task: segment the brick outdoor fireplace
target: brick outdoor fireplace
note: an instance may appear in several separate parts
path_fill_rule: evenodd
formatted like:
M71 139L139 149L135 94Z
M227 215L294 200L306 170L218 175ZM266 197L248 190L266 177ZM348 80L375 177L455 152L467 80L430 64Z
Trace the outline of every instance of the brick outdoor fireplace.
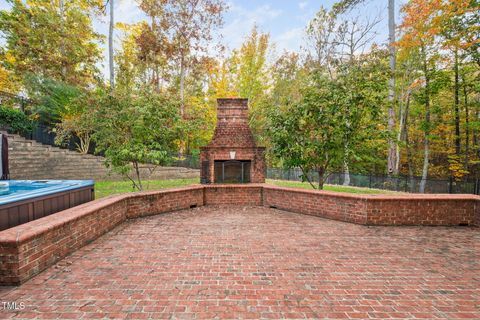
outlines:
M232 98L217 100L217 124L213 138L209 145L201 148L200 161L201 159L201 183L205 184L214 183L261 183L265 182L265 163L264 152L265 148L256 146L254 139L248 124L248 99Z

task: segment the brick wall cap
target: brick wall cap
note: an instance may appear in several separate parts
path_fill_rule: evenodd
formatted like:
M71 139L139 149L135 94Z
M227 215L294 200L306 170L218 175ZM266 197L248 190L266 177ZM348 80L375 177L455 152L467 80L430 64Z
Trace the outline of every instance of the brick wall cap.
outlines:
M234 97L230 98L217 98L217 102L218 104L231 103L239 103L243 104L248 103L248 98L245 98Z
M207 189L218 188L224 188L222 189L231 188L262 188L266 185L265 184L257 183L234 184L235 183L231 184L207 184L202 186Z
M208 145L210 146L206 146L200 147L200 150L231 150L232 148L240 150L264 150L267 148L265 147L258 146L252 147L246 147L226 146L222 146Z
M319 190L312 190L294 187L284 187L265 184L263 188L269 189L302 193L319 194L326 195L335 197L355 199L368 200L380 200L384 201L389 200L395 201L402 200L454 200L480 200L480 196L468 194L360 194L355 194L331 191Z
M188 186L173 188L169 188L156 190L146 191L141 191L128 193L128 198L140 198L144 196L148 196L155 195L171 193L182 192L188 190L199 190L203 189L203 186L199 184L194 184Z
M265 184L264 189L276 190L280 191L309 194L323 195L341 198L348 198L353 199L364 200L368 199L368 195L364 194L351 194L339 192L332 191L318 190L307 189L296 187L285 187Z

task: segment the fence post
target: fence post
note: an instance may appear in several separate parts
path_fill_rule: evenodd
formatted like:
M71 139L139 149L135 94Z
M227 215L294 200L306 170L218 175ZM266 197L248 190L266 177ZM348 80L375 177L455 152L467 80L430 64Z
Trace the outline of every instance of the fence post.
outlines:
M372 188L372 176L370 172L369 177L369 188Z
M453 179L450 175L448 185L448 191L451 195L453 192Z

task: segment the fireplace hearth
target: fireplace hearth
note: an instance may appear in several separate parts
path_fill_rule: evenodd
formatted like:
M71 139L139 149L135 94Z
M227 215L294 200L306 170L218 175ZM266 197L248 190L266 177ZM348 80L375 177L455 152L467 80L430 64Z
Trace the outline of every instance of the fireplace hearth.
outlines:
M264 154L265 148L256 146L254 139L248 124L248 99L235 98L217 99L217 125L211 142L206 147L202 147L200 156L201 164L201 183L205 184L216 183L261 183L265 182L265 163Z

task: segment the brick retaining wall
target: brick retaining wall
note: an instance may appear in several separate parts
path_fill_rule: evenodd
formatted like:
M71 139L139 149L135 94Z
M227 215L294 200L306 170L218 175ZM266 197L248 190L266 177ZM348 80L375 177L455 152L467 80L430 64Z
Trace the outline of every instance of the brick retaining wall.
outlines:
M294 212L365 225L480 225L480 197L471 195L359 195L279 187L260 184L246 185L198 185L182 188L119 195L97 200L0 232L0 285L17 285L27 280L76 250L99 237L127 219L156 214L205 205L242 205L257 206L262 205Z
M408 225L443 226L479 225L480 205L480 196L456 194L458 195L437 194L431 195L408 194L403 195L389 194L383 194L367 195L287 188L265 185L263 189L264 199L264 205L288 211L312 215L330 219L367 225Z
M263 195L263 184L227 185L217 185L208 185L204 186L204 197L206 205L242 205L261 206L263 203L262 195Z
M264 186L264 205L287 211L318 216L325 218L361 224L365 224L367 220L365 212L367 207L366 199L361 196L354 196L347 194L332 192L290 188L286 188L271 186Z
M182 188L168 189L159 191L139 192L131 194L127 200L127 218L137 218L143 216L153 215L168 212L191 208L204 205L204 191L202 186L191 186Z

